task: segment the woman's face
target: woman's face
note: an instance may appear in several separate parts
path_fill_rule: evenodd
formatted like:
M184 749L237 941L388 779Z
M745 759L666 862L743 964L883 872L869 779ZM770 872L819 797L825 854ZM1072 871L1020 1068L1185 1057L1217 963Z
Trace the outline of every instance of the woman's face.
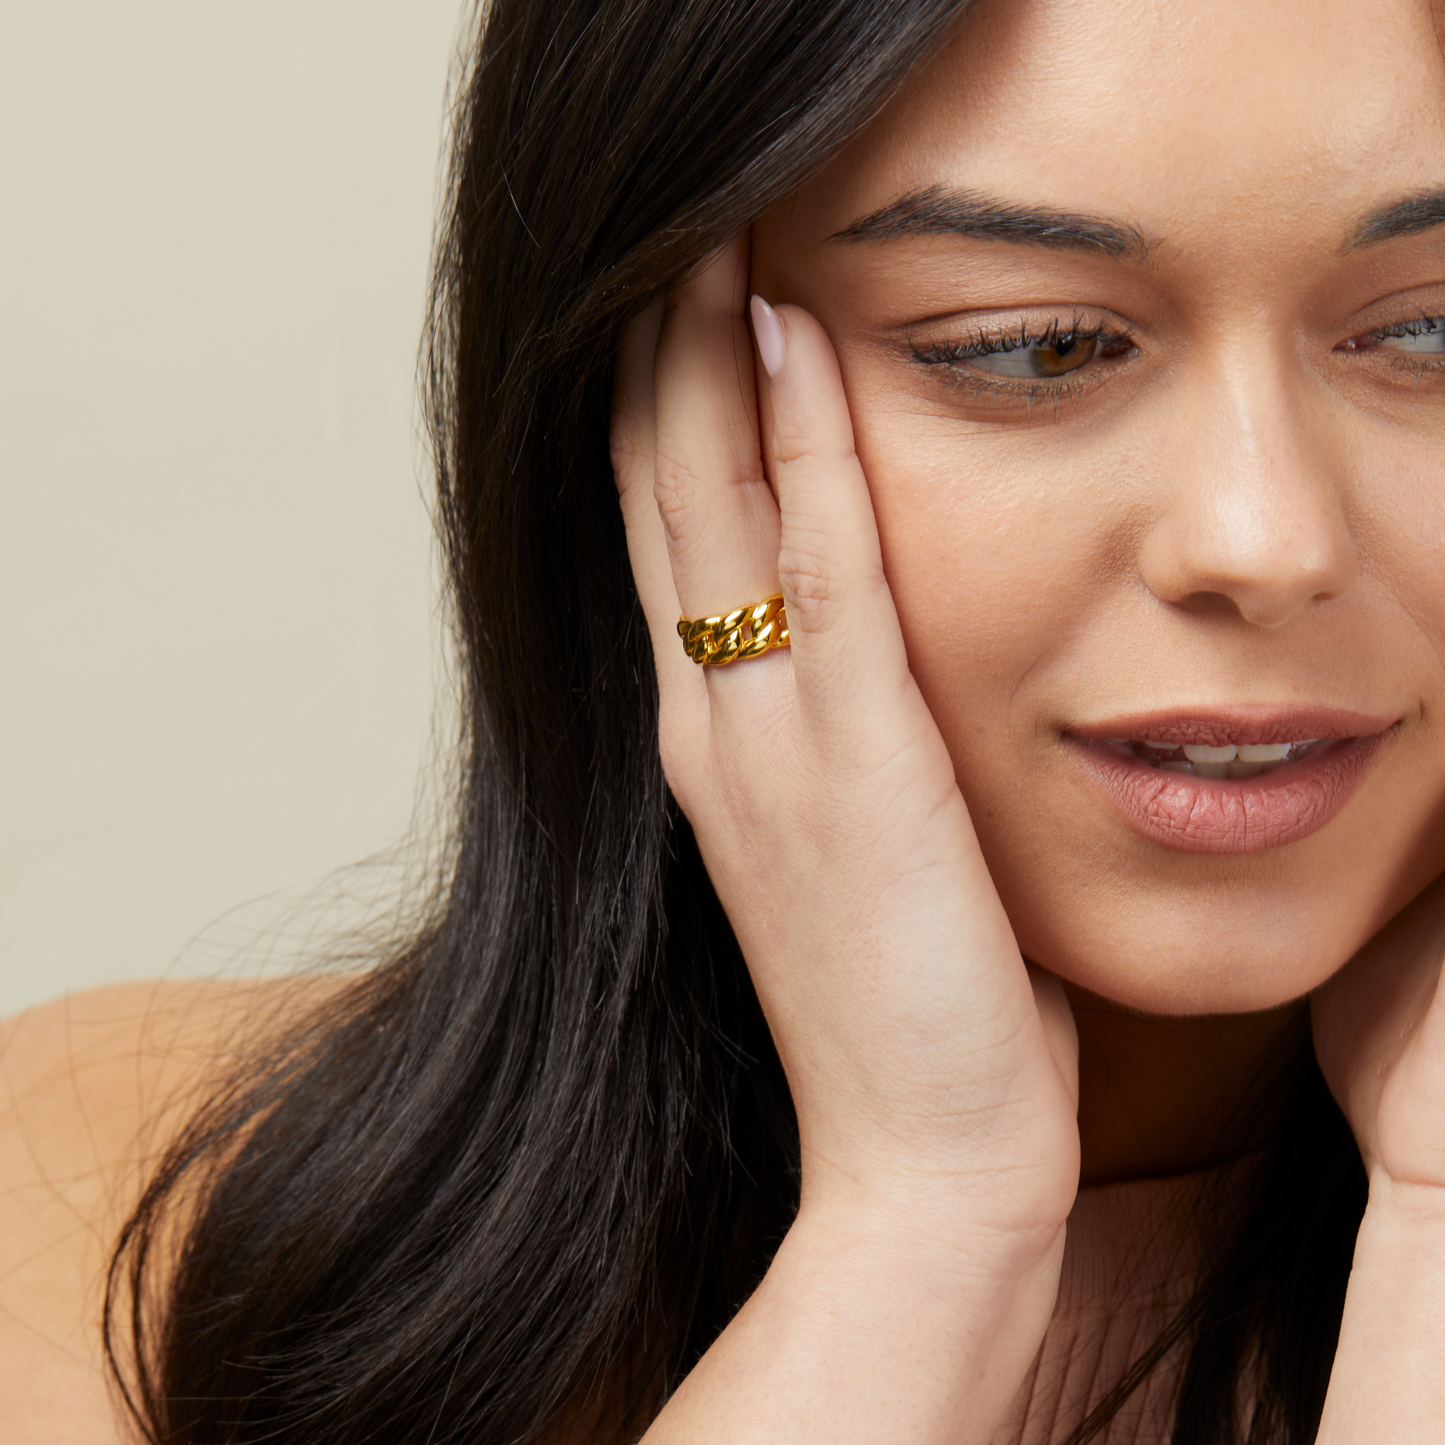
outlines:
M754 289L815 313L838 350L913 669L942 731L1024 953L1094 992L1153 1012L1228 1012L1273 1006L1316 986L1445 865L1445 320L1445 200L1445 68L1427 0L1219 0L1193 6L1140 0L985 0L945 52L853 146L753 232ZM1283 744L1336 738L1272 765Z

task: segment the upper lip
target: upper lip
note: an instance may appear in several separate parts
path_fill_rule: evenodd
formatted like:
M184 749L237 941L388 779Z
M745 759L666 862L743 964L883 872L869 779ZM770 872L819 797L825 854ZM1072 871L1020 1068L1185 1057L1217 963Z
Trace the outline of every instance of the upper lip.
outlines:
M1271 744L1322 738L1366 737L1383 732L1399 721L1398 715L1369 714L1352 709L1325 706L1249 704L1245 705L1186 707L1125 714L1096 722L1068 725L1063 732L1080 739L1151 739L1183 745Z

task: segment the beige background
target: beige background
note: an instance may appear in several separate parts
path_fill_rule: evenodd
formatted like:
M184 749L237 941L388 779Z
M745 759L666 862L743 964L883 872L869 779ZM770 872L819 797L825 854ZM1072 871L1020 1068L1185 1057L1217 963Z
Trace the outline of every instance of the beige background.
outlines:
M0 6L0 855L0 1013L105 981L251 965L259 928L285 916L336 869L395 844L406 833L440 679L426 456L416 428L413 373L423 308L446 79L461 16L461 0L250 0L238 5L152 0Z

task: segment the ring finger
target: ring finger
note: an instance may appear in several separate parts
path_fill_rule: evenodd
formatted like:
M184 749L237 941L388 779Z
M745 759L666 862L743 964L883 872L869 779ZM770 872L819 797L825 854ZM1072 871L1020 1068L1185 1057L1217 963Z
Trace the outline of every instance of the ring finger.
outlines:
M778 591L779 512L761 461L752 339L746 321L749 281L747 236L742 235L723 249L669 298L656 355L656 497L663 521L678 599L687 618L714 616L764 600Z

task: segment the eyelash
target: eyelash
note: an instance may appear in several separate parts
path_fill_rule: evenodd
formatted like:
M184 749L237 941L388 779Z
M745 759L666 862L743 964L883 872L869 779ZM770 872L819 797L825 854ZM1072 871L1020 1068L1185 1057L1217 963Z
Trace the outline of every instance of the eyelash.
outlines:
M1437 334L1445 330L1445 317L1422 313L1417 318L1378 329L1343 343L1341 349L1354 354L1365 352L1373 345L1387 339ZM1402 370L1420 380L1445 374L1445 357L1433 359L1423 354L1396 353L1387 358L1392 369Z
M1422 312L1419 316L1409 321L1394 324L1369 333L1367 339L1374 340L1386 337L1416 336L1437 333L1445 321L1445 317L1433 316Z
M1022 401L1027 406L1044 399L1058 406L1091 383L1084 373L1094 370L1097 360L1112 360L1135 352L1134 333L1126 328L1101 324L1086 325L1076 316L1068 321L1056 317L1041 328L1022 322L1016 331L978 331L972 335L921 345L911 341L912 360L923 366L949 372L948 384L1007 400ZM989 375L967 367L966 363L977 358L1037 348L1062 348L1089 340L1100 344L1100 352L1073 372L1057 379L1041 378L1031 381Z
M914 363L948 373L947 384L998 399L1018 401L1029 407L1044 399L1057 408L1098 379L1084 374L1097 371L1097 362L1120 359L1135 353L1135 333L1126 327L1085 324L1076 316L1067 322L1057 317L1042 327L1021 323L1015 331L978 331L972 335L926 344L909 343ZM1057 348L1088 341L1100 343L1100 351L1075 372L1056 379L1025 380L992 375L967 367L966 363L979 357L1002 354L1033 348ZM1418 318L1377 329L1343 343L1339 349L1358 354L1389 338L1426 335L1445 329L1445 317L1421 314ZM1445 374L1445 359L1405 353L1388 356L1390 367L1407 371L1418 379Z

